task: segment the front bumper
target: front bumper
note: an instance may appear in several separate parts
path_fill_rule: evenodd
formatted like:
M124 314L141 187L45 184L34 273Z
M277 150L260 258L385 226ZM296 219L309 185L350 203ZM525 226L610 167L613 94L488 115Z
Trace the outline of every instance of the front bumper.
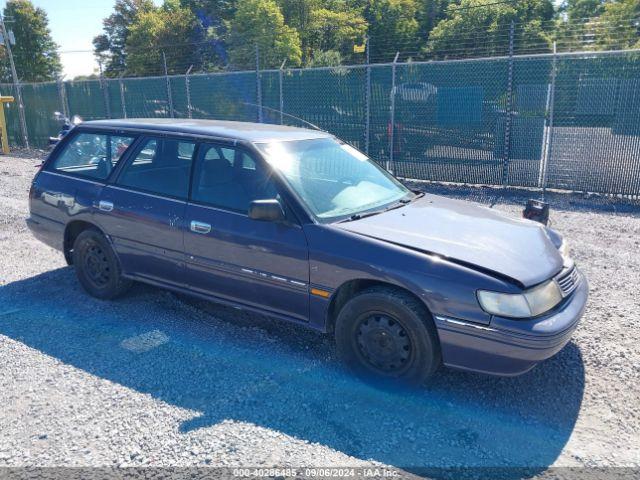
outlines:
M552 314L530 319L517 320L493 316L489 325L480 325L449 317L436 316L435 320L440 340L444 365L452 367L496 375L511 376L522 374L534 367L537 363L554 355L568 343L583 314L588 299L588 284L586 278L579 272L579 282L577 287Z

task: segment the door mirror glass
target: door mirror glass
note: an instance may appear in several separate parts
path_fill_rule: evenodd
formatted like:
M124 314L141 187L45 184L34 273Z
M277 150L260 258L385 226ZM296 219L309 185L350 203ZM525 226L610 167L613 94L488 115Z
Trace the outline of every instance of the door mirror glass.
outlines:
M286 218L281 203L276 199L269 199L267 200L255 200L250 203L248 214L249 218L256 220L275 222L282 221Z

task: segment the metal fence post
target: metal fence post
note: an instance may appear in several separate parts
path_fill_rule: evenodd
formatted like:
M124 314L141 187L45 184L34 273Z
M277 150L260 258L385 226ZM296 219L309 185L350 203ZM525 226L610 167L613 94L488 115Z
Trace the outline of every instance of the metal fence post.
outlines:
M262 92L260 70L260 65L259 60L260 62L259 51L259 46L257 43L255 46L256 74L256 89L258 109L258 122L263 124Z
M513 100L513 74L514 52L514 21L512 21L510 26L509 39L509 52L508 67L507 90L507 99L504 136L503 162L502 181L502 186L506 188L508 181L508 173L510 152L512 120Z
M164 51L162 51L162 55L163 61L164 71L166 82L167 94L167 98L169 109L169 116L174 119L175 115L171 89L170 77L169 79L166 56Z
M390 101L390 107L389 146L390 150L389 157L386 167L387 171L393 172L394 168L394 146L395 124L395 106L396 84L396 68L399 52L397 52L394 58L392 66L392 79Z
M70 117L68 105L66 99L65 84L62 78L58 78L57 82L58 88L59 99L61 107L61 111L64 117L68 118Z
M186 92L187 110L187 115L190 120L192 117L192 105L191 101L190 80L190 74L192 70L193 66L194 65L190 65L190 66L186 72L185 77L185 88Z
M15 85L16 94L18 102L19 117L25 148L30 149L28 130L26 121L26 117L25 110L22 93L22 86L19 81L13 85Z
M371 92L371 76L370 53L370 40L368 35L365 40L366 56L366 77L365 100L365 153L369 154L370 134L370 114Z
M99 62L99 81L101 89L103 93L103 97L105 109L105 113L107 118L111 118L110 101L109 95L108 88L106 88L106 84L103 72L102 62Z
M279 70L279 103L280 121L281 126L283 123L284 97L283 96L283 81L284 69L287 59L285 58L282 63Z
M544 148L543 160L540 167L540 181L542 188L542 198L544 202L546 195L548 164L551 152L553 135L554 121L555 88L557 72L557 46L554 40L553 47L553 51L551 77L551 82L549 96L549 120L548 131Z
M124 85L122 77L124 73L119 77L118 82L119 80L120 95L123 118L127 119L127 114L125 98Z

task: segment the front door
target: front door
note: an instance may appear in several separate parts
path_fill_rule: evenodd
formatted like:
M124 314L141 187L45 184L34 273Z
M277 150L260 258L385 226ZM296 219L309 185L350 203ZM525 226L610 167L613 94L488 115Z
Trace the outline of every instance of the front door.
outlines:
M280 223L252 220L247 215L250 202L254 200L279 198L277 187L264 166L243 149L224 145L202 144L198 150L191 190L191 199L186 208L185 247L189 286L196 291L228 300L262 308L304 321L308 320L308 250L305 236L301 226L293 222Z
M183 227L192 161L195 148L194 142L158 137L144 137L139 143L136 149L128 159L114 184L106 186L103 190L97 208L99 223L111 237L115 249L120 259L124 273L140 277L154 282L182 286L184 274Z

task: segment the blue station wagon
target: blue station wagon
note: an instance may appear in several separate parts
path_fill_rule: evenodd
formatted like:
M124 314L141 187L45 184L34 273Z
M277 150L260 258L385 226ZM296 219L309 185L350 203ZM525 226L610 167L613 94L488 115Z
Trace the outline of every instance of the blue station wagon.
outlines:
M410 190L358 150L325 132L281 126L238 122L162 119L97 120L80 124L57 145L34 178L30 193L29 227L37 238L62 252L88 294L107 300L125 293L134 280L265 314L334 334L338 355L359 374L380 376L420 384L442 365L497 375L518 375L556 353L568 342L584 311L588 294L587 281L568 255L567 244L556 231L526 219L513 219L491 209L456 200Z

